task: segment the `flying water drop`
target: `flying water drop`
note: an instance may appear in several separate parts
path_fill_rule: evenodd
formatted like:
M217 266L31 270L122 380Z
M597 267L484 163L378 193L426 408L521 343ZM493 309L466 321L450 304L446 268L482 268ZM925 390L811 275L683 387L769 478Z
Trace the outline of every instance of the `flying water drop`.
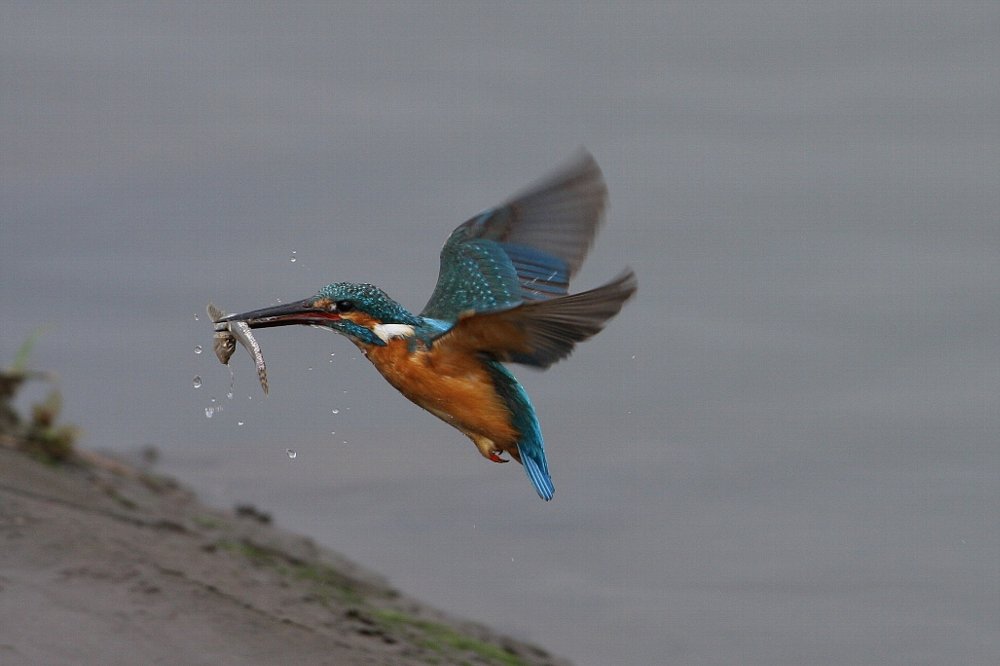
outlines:
M197 389L202 387L202 380L200 376L195 376L192 381L193 388Z
M296 255L296 251L292 250L291 253L290 263L295 263L297 260Z
M296 450L290 449L286 449L286 453L289 459L293 459L296 458L297 454Z
M237 421L237 425L239 426L243 426L244 425L244 421Z
M204 348L200 345L196 345L198 346L195 346L194 351L196 355L201 354Z
M331 410L331 413L335 415L338 414L339 414L340 410L335 408Z

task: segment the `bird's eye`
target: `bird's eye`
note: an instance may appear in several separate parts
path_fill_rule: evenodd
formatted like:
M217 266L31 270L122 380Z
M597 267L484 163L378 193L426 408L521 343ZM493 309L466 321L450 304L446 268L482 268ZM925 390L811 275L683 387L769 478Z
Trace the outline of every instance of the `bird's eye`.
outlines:
M341 300L336 302L336 307L338 312L349 312L354 309L354 305L353 301L347 300Z

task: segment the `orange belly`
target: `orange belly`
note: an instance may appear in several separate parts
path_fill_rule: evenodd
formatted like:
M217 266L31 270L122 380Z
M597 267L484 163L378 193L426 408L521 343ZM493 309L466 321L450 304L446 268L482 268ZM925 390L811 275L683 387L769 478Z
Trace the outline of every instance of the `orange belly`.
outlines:
M512 425L510 411L498 396L488 371L479 359L473 356L452 351L444 344L435 345L429 350L419 347L411 353L406 339L392 339L385 347L371 346L366 349L366 355L384 377L407 398L472 438L482 450L479 440L484 438L491 441L497 450L516 453L517 431Z

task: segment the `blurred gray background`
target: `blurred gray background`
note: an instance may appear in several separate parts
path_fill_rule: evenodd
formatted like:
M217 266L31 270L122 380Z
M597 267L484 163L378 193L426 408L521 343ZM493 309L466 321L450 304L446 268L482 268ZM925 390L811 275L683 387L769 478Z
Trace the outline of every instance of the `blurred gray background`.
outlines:
M163 465L222 507L248 500L434 603L542 644L583 664L996 664L1000 654L1000 7L997 3L353 3L6 3L0 4L0 362L8 363L30 331L45 324L32 364L60 374L67 420L83 426L85 446L123 451L159 447ZM574 288L594 287L629 264L639 272L640 294L602 334L545 374L515 368L539 409L558 495L550 505L539 501L519 467L487 464L464 437L399 397L344 339L310 329L261 331L273 391L264 398L244 352L234 357L235 378L214 359L204 308L209 299L231 312L309 296L328 281L371 281L414 310L422 307L435 282L439 247L454 226L546 174L585 144L604 168L612 199L607 224Z

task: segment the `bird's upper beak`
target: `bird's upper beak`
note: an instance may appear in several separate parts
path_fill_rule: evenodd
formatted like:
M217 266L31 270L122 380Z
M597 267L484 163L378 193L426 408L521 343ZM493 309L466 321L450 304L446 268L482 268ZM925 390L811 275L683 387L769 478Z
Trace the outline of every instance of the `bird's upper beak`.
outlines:
M214 321L217 330L223 330L227 322L243 321L251 328L263 328L296 324L309 325L326 325L341 318L339 315L322 308L316 307L314 297L303 300L225 316Z

